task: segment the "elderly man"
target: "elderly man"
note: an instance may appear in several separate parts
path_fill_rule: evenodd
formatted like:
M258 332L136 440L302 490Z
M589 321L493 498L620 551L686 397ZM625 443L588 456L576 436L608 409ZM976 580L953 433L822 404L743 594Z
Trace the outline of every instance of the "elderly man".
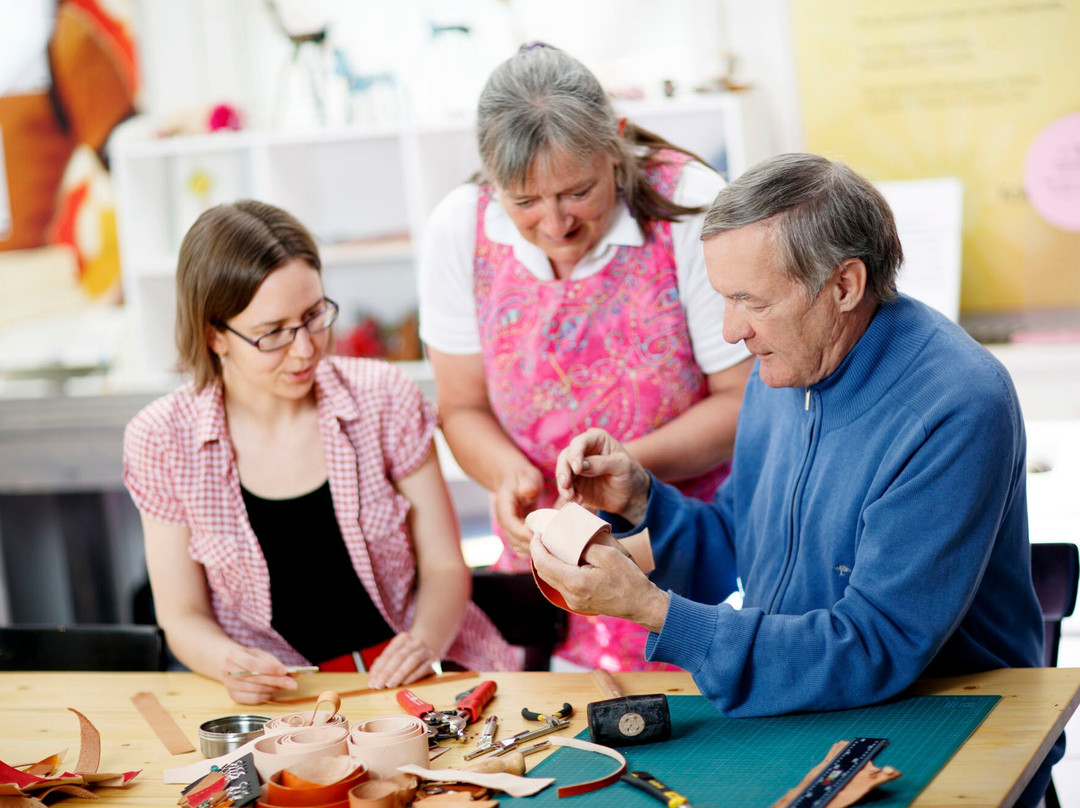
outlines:
M1005 369L958 326L894 288L903 255L890 209L873 185L843 165L809 154L789 154L763 161L720 192L705 219L702 236L710 282L725 299L724 338L743 342L757 358L739 417L732 473L711 504L693 501L649 474L610 435L595 429L576 437L561 454L555 471L561 496L603 510L623 532L650 531L657 568L648 579L623 555L607 546L590 547L580 568L561 563L535 535L530 547L539 575L561 591L572 609L628 618L650 629L647 658L677 664L692 673L701 691L726 715L749 716L855 707L893 697L919 677L1041 664L1042 622L1030 575L1025 483L1025 431L1015 390ZM1036 805L1064 746L1062 739L1022 799ZM739 580L744 593L741 609L724 604Z

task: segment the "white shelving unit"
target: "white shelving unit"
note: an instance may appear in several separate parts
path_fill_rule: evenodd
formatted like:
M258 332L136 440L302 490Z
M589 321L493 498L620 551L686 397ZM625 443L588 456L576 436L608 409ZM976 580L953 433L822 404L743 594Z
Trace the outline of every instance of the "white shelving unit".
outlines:
M416 309L415 253L421 231L437 201L479 168L472 120L432 121L304 132L221 132L207 135L156 137L150 120L136 117L119 128L110 144L126 303L134 338L130 372L150 379L169 378L174 364L174 277L178 247L184 234L201 211L214 204L245 198L261 199L290 211L314 233L323 252L326 293L342 305L345 328L363 312L393 323ZM732 178L762 155L751 94L729 94L619 103L620 113L704 157ZM427 376L425 362L409 369L420 380Z

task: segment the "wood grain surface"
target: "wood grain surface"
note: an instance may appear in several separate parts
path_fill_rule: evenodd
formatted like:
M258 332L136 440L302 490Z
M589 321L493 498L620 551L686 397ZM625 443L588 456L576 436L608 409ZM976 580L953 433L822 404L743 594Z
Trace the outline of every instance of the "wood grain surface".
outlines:
M171 756L130 700L136 692L153 692L190 740L198 747L198 726L205 721L231 714L254 713L272 717L302 710L304 705L237 705L230 700L220 683L187 673L0 673L0 761L14 765L33 762L66 749L69 767L78 759L79 726L68 706L83 712L101 733L101 772L142 771L127 789L101 789L99 801L64 799L63 806L175 806L180 786L162 784L161 772L203 759L199 751ZM1011 805L1073 713L1080 698L1080 668L997 670L961 678L920 681L912 694L1001 694L1004 699L913 805L917 806L986 806ZM431 680L411 686L417 694L440 710L454 707L455 695L487 678L495 680L499 691L484 713L499 716L499 739L536 725L521 718L522 706L538 712L553 712L569 701L575 709L568 735L586 729L586 703L601 699L590 674L497 673L450 681ZM699 691L686 673L614 674L618 685L629 695L655 693L694 695ZM342 711L351 721L402 712L393 690L342 698ZM298 677L300 691L289 695L317 695L328 688L342 692L366 687L365 674L312 674ZM462 767L464 753L472 749L483 722L469 726L469 739L438 758L438 768ZM587 795L577 798L580 808L587 808ZM530 769L542 755L528 757Z

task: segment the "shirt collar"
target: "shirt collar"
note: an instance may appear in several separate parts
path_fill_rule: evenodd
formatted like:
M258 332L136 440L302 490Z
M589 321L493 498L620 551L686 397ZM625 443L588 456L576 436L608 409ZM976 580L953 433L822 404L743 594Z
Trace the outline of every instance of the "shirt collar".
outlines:
M316 367L315 378L315 390L319 416L320 420L326 422L331 420L344 421L352 421L359 418L360 412L356 400L342 379L332 359L324 357Z
M198 393L196 405L197 412L196 429L196 437L199 447L211 442L227 439L222 383L218 378Z

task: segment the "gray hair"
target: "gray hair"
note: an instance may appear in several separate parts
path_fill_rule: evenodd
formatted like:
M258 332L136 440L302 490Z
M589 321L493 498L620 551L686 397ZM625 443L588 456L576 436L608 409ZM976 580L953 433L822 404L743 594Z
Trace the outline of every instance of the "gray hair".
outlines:
M848 259L859 258L867 268L867 294L874 300L883 303L896 297L896 277L904 258L892 213L883 196L871 183L844 164L811 154L790 152L758 162L734 182L722 189L706 214L701 237L703 241L728 231L766 220L775 225L772 238L779 247L788 275L802 284L811 300L815 297L838 266Z
M578 156L584 164L602 152L620 159L617 116L598 79L583 64L559 49L538 43L524 47L493 71L480 96L477 118L477 134L480 157L488 178L503 188L521 187L536 156L555 150Z
M657 193L645 178L645 168L660 150L669 149L700 158L631 123L621 123L606 92L594 74L583 64L555 46L531 42L494 69L480 95L477 116L477 137L482 169L477 181L490 182L508 190L522 187L535 160L548 160L556 153L576 157L584 167L599 154L608 154L616 163L616 184L644 235L650 219L674 220L683 215L699 213L703 209L680 206Z

